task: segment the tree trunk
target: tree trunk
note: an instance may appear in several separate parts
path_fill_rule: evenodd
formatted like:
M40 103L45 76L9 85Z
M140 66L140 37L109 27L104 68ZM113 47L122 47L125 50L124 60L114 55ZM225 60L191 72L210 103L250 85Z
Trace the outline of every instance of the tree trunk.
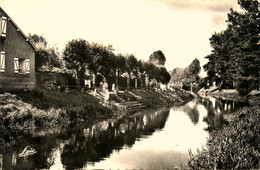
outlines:
M137 82L138 84L137 78L135 78L135 89L137 89Z
M128 73L127 84L127 88L129 91L130 87L130 77L131 79L130 74L132 73Z
M119 80L118 81L119 77L117 75L116 77L116 89L118 92L119 86L118 82Z
M96 82L95 84L96 79L96 75L97 74L93 73L93 89L97 88L96 87Z
M115 88L117 92L119 89L119 82L118 84L119 80L119 71L116 71L115 80Z
M145 75L145 87L148 87L149 86L149 82L148 75Z

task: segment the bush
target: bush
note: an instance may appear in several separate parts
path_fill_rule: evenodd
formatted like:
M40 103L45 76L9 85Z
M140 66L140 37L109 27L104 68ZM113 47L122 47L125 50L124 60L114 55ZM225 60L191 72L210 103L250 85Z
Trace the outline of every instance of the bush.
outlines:
M240 79L236 81L236 86L235 84L236 89L239 93L240 95L244 96L250 93L252 90L253 89L252 84L251 82L245 79Z
M96 121L100 119L111 118L113 115L111 110L97 103L95 104L91 103L87 103L89 104L86 104L81 107L74 107L68 108L66 109L70 120L70 122L75 123L86 122L88 121L93 123L93 121Z
M203 169L201 168L210 169L260 169L260 145L259 147L260 139L260 107L256 106L248 108L248 107L241 109L232 116L231 115L232 120L229 125L225 127L219 131L214 131L207 142L206 148L204 148L200 151L194 156L190 151L190 156L189 165L191 169Z

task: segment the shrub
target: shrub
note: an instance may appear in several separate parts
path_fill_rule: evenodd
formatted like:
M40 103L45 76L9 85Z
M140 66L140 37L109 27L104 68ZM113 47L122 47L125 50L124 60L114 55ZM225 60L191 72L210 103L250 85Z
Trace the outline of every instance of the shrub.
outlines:
M53 109L53 108L45 110L41 110L36 108L29 104L25 103L17 98L15 95L7 94L1 94L0 99L2 103L6 103L4 105L0 105L0 128L6 128L25 132L29 131L32 132L40 128L43 130L55 129L59 130L60 129L68 126L69 124L69 120L67 116L66 115L66 111L62 109Z
M250 93L251 92L253 87L252 88L252 83L249 81L245 79L240 79L236 81L236 86L235 84L236 89L239 93L240 95L244 96Z
M190 151L190 156L189 165L191 169L203 169L201 168L210 169L260 169L260 145L259 147L260 139L260 108L256 106L248 108L248 107L241 109L233 115L233 119L228 126L219 131L214 131L207 142L206 148L204 148L200 151L194 156Z

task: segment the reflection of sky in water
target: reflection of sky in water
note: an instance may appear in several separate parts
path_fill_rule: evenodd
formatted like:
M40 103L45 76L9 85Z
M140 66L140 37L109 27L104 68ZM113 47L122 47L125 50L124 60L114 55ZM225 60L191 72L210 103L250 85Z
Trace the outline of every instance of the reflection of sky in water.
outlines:
M204 99L197 98L183 106L171 109L169 115L159 111L150 111L131 116L131 121L126 120L121 123L115 122L115 124L119 126L115 132L115 137L120 134L116 133L130 134L128 128L132 129L135 124L137 128L132 131L140 132L141 136L135 136L135 142L131 145L124 144L124 146L117 150L113 149L107 158L99 162L93 164L89 163L85 165L85 169L135 169L163 169L167 168L171 169L181 164L185 165L189 157L188 150L191 149L193 153L196 153L198 148L200 149L205 144L209 133L204 129L211 130L215 128L220 128L223 124L223 112L226 110L233 110L235 106L234 102L224 101L211 97ZM96 125L90 129L84 129L85 137L93 135L93 132L97 131L106 131L109 127L108 122L104 121ZM62 147L55 152L56 156L55 162L51 169L60 169L62 166L60 155L62 150ZM114 122L109 123L114 127ZM162 123L163 127L158 125ZM147 133L151 130L152 129L151 133ZM163 125L166 120L165 126Z
M201 148L202 145L205 144L208 133L204 130L208 125L202 121L203 117L206 113L206 110L201 104L198 108L201 113L199 123L195 125L191 122L189 117L180 109L176 110L171 108L170 114L167 121L165 126L162 130L158 130L151 136L147 136L141 139L134 144L132 148L125 147L125 148L119 151L115 151L107 158L105 160L95 164L95 166L88 165L87 168L131 168L129 169L136 168L170 168L182 163L184 164L187 160L188 156L188 149L192 149L193 152L196 152L197 148ZM195 107L194 103L189 103L189 107L191 106Z
M70 169L82 168L89 169L135 169L159 169L188 168L186 167L180 167L175 165L185 165L188 158L188 149L192 149L193 154L194 153L205 144L208 132L217 129L221 129L226 122L223 118L226 111L231 111L246 105L245 103L239 103L215 98L209 97L203 99L197 98L183 106L170 109L164 108L158 109L144 110L133 115L118 119L114 119L103 121L92 126L88 125L72 127L58 134L54 134L35 136L24 134L10 133L5 140L13 139L17 139L15 146L12 150L0 153L0 169L14 169L18 167L21 169L61 169L65 168ZM30 146L36 149L37 153L26 158L18 158L18 153L22 152L25 146Z

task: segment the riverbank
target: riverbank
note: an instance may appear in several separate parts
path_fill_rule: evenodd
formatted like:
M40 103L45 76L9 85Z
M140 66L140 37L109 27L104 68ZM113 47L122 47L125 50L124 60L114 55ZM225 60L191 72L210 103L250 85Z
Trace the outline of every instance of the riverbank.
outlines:
M12 129L16 131L29 131L34 132L38 130L52 132L53 130L58 131L63 129L73 124L80 124L82 123L93 124L107 119L121 117L127 114L127 110L122 107L122 101L116 101L111 98L108 104L102 106L102 100L85 92L62 92L52 91L45 89L35 89L28 91L18 90L7 93L0 94L0 99L1 105L0 109L1 115L1 129L9 129L8 132ZM166 106L177 106L188 101L193 97L189 94L178 90L172 92L168 92L149 90L138 90L122 94L128 101L137 101L143 103L146 108L152 108Z
M201 97L210 96L217 97L215 98L220 98L225 100L229 100L237 102L247 102L251 105L260 105L260 91L258 91L254 90L250 92L247 96L242 96L234 89L226 89L218 90L217 87L212 87L208 89L201 89L198 93Z
M247 107L235 112L228 116L229 124L219 131L215 131L211 133L206 145L203 149L199 151L197 155L191 155L189 162L190 169L260 169L260 150L259 146L260 138L260 110L259 106L253 106L251 107Z
M260 150L259 146L260 138L260 111L259 102L260 100L259 93L256 91L251 92L247 97L243 96L239 96L238 92L231 92L231 90L221 91L223 92L216 91L206 94L218 97L223 98L227 100L240 101L247 101L250 105L239 110L231 113L225 114L224 118L228 123L224 128L220 130L216 130L210 133L210 137L207 142L206 146L202 149L195 155L190 154L189 165L191 169L260 169Z

